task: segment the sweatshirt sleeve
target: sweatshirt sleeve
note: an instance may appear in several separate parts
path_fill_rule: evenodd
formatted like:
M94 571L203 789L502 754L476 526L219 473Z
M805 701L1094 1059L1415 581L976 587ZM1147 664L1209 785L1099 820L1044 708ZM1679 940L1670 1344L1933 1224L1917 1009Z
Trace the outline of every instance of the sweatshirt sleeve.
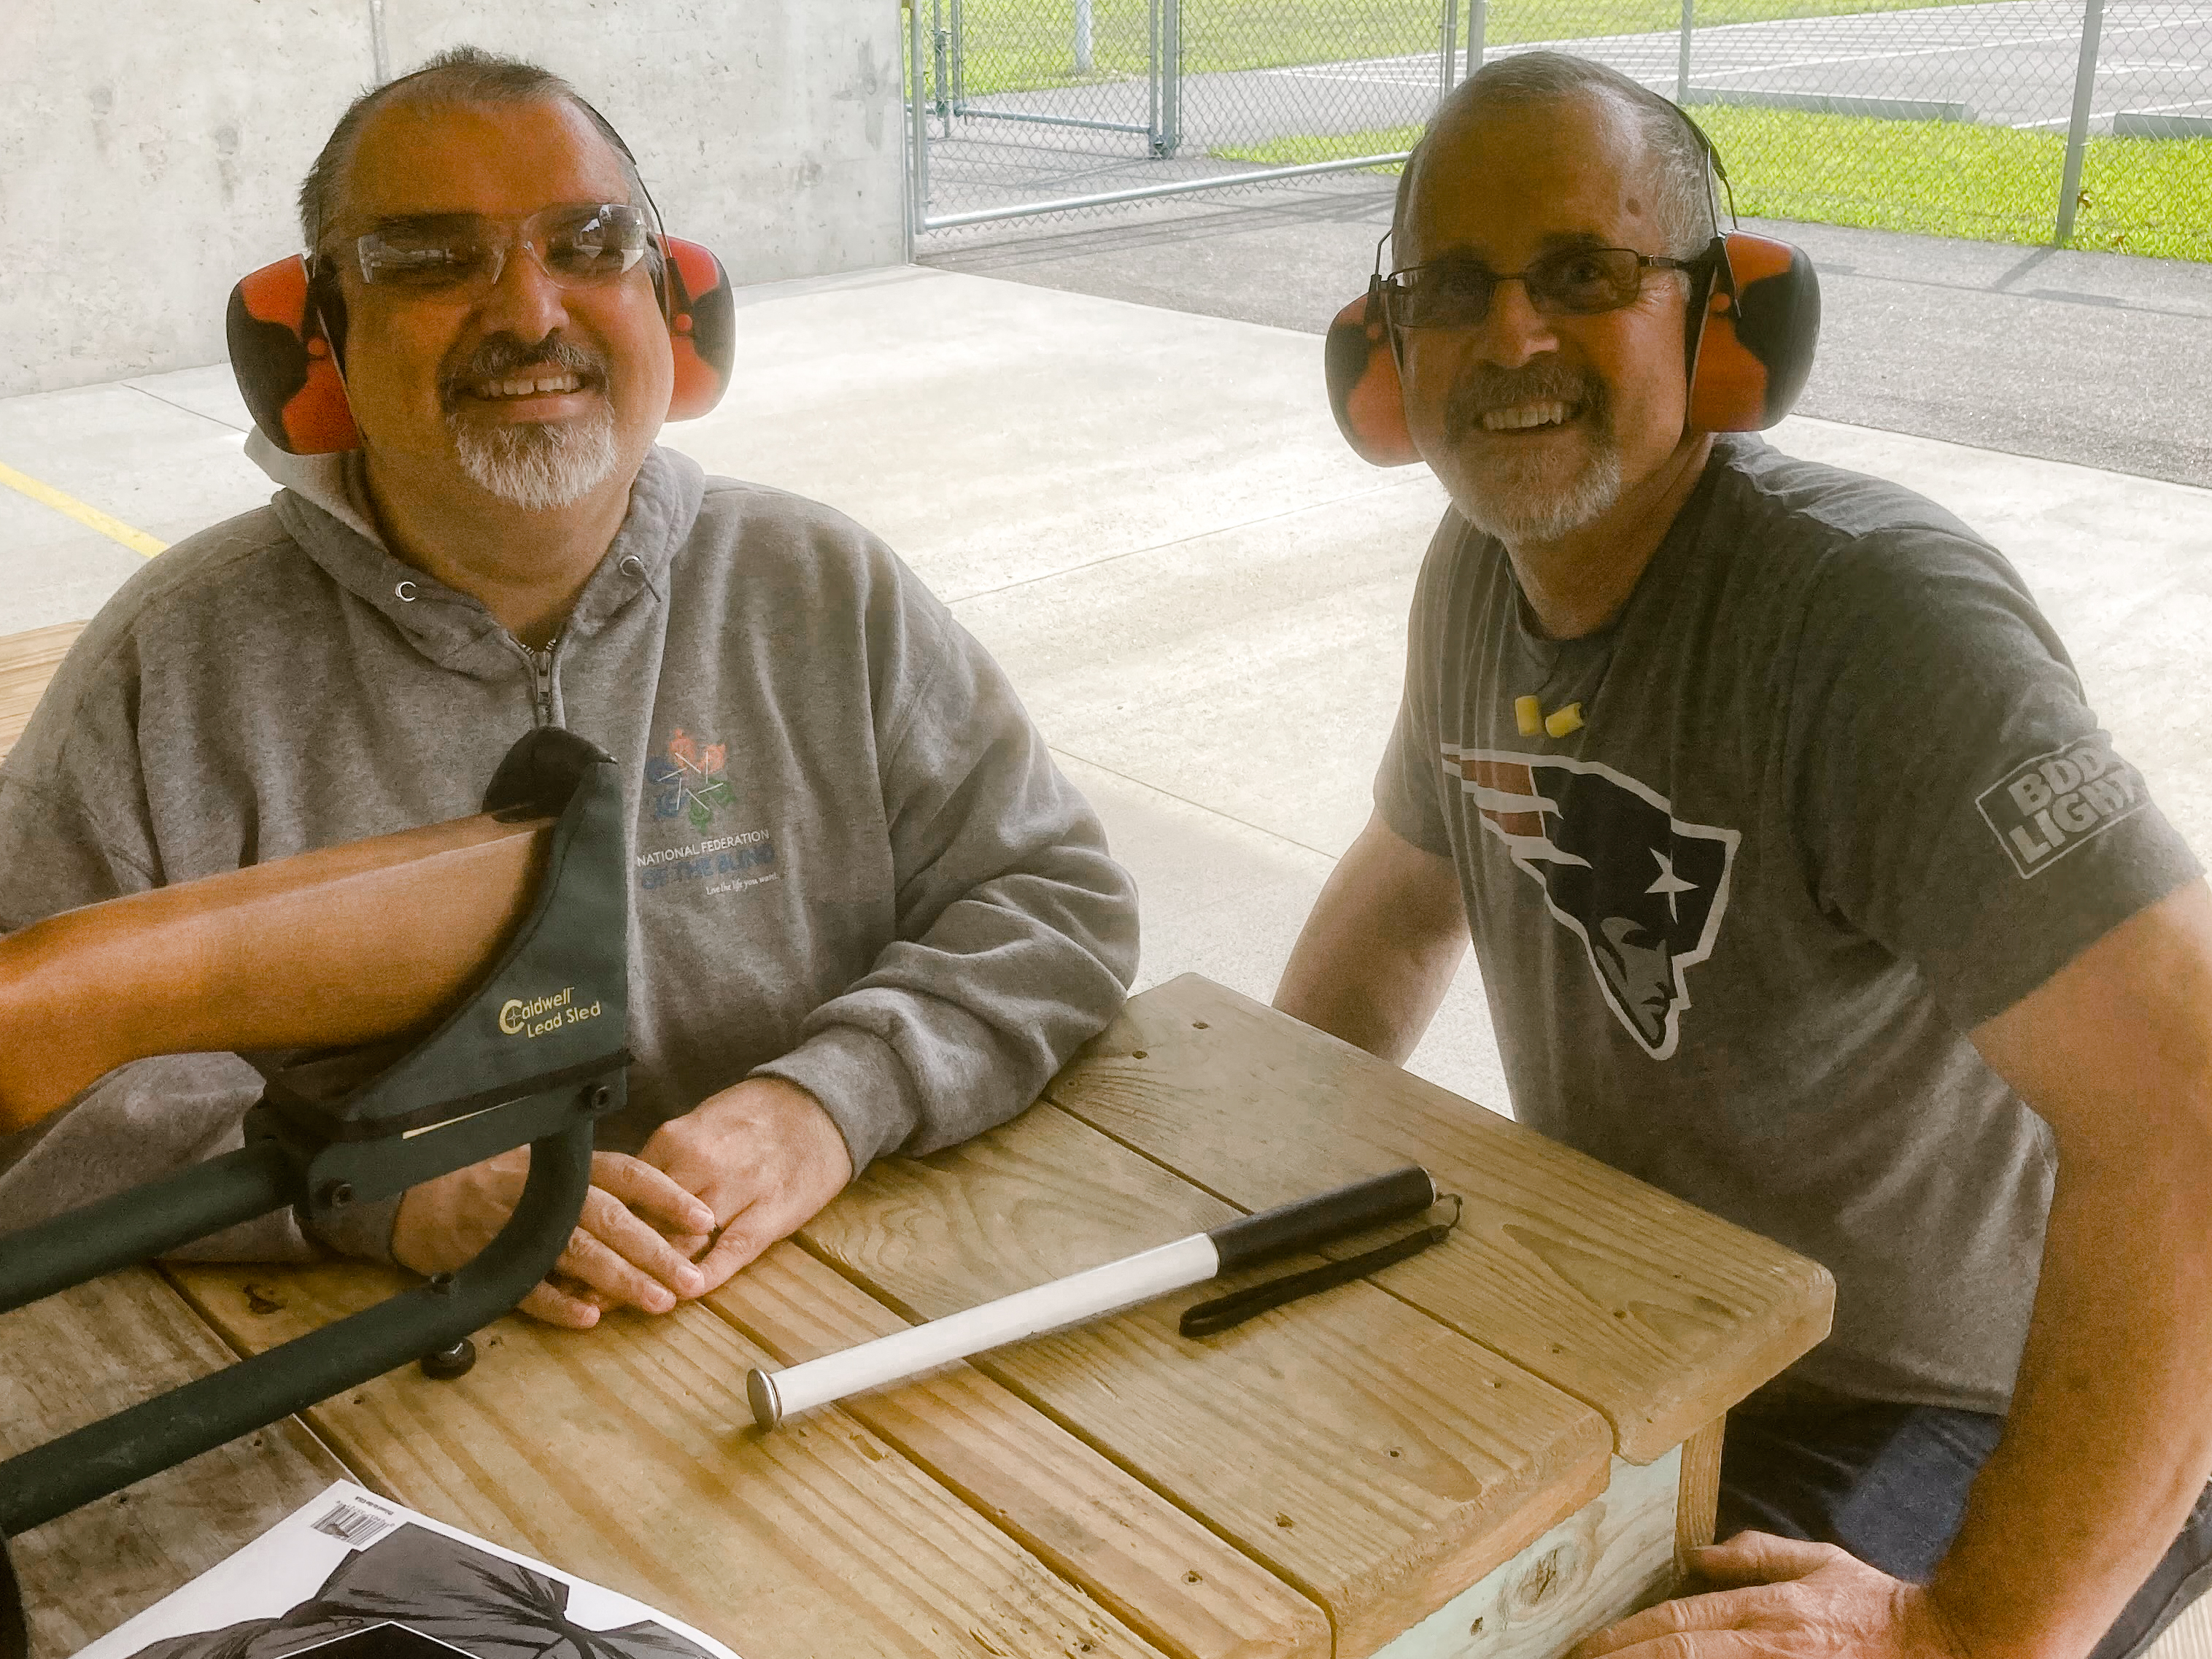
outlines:
M95 624L59 671L20 743L0 769L0 933L15 930L48 915L161 885L160 866L131 718L135 690L127 643L103 641ZM59 1114L0 1140L0 1236L17 1231L234 1150L243 1144L242 1117L260 1095L260 1077L235 1054L193 1054L146 1060L121 1067L92 1085ZM278 1210L175 1250L178 1259L284 1261L317 1255L293 1212ZM345 1237L323 1241L355 1255L388 1252L390 1216L348 1215Z
M896 879L896 933L865 975L811 1013L793 1050L754 1071L800 1085L820 1100L845 1137L856 1172L885 1152L925 1153L960 1141L1016 1115L1119 1008L1137 968L1138 932L1134 884L1109 854L1098 817L1061 773L996 663L904 567L899 565L896 647L885 653L877 707L887 712L878 758Z

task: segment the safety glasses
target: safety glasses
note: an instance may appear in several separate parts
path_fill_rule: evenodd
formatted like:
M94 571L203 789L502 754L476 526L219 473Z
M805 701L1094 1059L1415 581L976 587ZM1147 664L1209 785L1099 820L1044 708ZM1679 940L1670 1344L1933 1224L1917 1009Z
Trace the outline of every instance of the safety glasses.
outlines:
M1544 316L1595 314L1627 307L1638 297L1645 270L1697 271L1706 267L1710 252L1688 260L1644 254L1629 248L1561 248L1541 255L1520 271L1497 274L1476 260L1449 257L1376 277L1385 319L1395 328L1472 328L1485 321L1497 289L1506 282L1522 282L1534 309Z
M452 298L485 293L495 285L517 247L525 249L553 283L566 289L611 283L637 266L647 252L653 235L646 210L623 203L550 206L517 223L464 214L408 216L385 221L352 242L360 279L367 286L392 292Z

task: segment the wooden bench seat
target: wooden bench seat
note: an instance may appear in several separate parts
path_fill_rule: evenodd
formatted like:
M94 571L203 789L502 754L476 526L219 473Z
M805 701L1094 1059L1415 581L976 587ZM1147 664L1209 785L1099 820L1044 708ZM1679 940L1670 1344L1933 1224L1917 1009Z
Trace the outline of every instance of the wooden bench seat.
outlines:
M69 648L86 625L83 622L71 622L0 637L0 758L3 758L21 733L46 686Z

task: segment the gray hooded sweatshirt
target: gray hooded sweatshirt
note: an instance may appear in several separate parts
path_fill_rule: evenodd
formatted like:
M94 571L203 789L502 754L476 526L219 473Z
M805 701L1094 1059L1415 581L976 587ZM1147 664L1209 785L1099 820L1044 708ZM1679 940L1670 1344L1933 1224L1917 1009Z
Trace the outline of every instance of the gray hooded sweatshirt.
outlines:
M530 652L474 598L441 585L386 551L366 507L356 457L286 457L256 438L247 450L283 487L270 504L179 543L127 582L81 637L0 773L0 931L119 895L473 812L501 757L534 723L565 726L619 758L632 806L629 1107L600 1128L601 1146L635 1151L657 1125L749 1075L784 1077L822 1101L860 1170L880 1154L941 1148L1014 1115L1119 1006L1138 959L1134 889L991 658L885 546L835 511L780 491L704 476L687 457L655 448L641 469L627 518L550 650ZM235 1055L143 1060L109 1074L55 1119L0 1141L0 1234L234 1147L260 1079ZM310 1253L296 1218L282 1213L233 1229L190 1254L279 1260ZM322 1240L351 1254L387 1257L394 1203L356 1207Z

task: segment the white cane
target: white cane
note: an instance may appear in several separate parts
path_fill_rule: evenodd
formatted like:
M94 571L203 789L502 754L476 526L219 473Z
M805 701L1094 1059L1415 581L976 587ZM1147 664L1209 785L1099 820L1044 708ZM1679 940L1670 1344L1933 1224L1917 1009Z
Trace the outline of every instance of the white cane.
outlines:
M760 1427L771 1429L790 1416L877 1386L903 1380L1018 1340L1071 1326L1275 1257L1310 1249L1359 1231L1418 1215L1438 1201L1436 1185L1425 1169L1413 1165L1260 1212L923 1324L771 1373L755 1369L747 1375L747 1396Z

